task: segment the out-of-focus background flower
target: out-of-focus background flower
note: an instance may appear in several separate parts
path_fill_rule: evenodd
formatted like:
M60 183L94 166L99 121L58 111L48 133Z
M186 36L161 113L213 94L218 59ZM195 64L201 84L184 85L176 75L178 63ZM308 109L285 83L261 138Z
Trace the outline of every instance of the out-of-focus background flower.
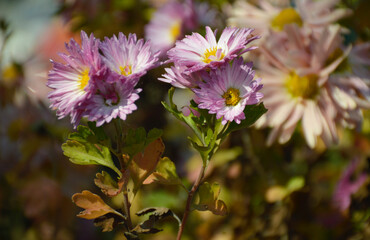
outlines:
M259 49L245 55L246 61L254 61L257 75L263 79L264 102L269 111L254 127L230 135L212 161L207 172L207 181L221 183L221 198L227 203L229 214L223 218L207 212L191 212L184 239L353 239L370 239L370 52L370 0L234 0L183 1L167 0L0 0L0 239L124 239L123 232L117 231L103 233L89 220L80 219L75 216L80 210L71 201L72 194L87 189L97 194L100 190L93 184L93 177L100 167L72 165L63 154L60 147L72 129L69 119L58 120L54 111L50 110L47 95L50 90L45 85L51 65L49 60L62 61L57 52L65 52L64 43L73 38L78 42L81 29L101 39L122 32L127 35L133 33L150 40L154 49L161 51L161 60L166 60L166 51L173 47L176 41L193 32L205 33L204 25L220 31L227 26L255 28L254 34L263 36L258 42ZM169 85L157 80L165 72L163 66L150 71L141 79L139 86L143 89L137 102L138 110L128 117L127 125L134 128L143 126L148 130L154 127L164 129L165 154L175 162L180 175L187 184L194 181L198 173L200 158L190 147L186 138L190 131L165 112L160 102L166 98ZM136 196L133 212L148 206L166 206L181 216L187 194L181 189L150 184ZM162 232L145 239L174 239L178 227L172 222L163 222ZM185 90L177 90L174 99L178 105L187 105L192 93ZM113 199L113 206L119 207L122 199Z

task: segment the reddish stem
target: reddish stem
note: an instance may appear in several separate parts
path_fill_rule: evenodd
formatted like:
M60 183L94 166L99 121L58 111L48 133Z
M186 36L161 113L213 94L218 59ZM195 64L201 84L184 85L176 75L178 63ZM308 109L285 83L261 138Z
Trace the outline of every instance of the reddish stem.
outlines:
M205 167L203 165L202 167L198 176L198 177L195 182L188 194L188 196L184 213L181 224L178 231L177 240L181 240L182 234L184 230L185 225L189 214L190 213L190 209L193 197L199 186L204 176L205 171Z

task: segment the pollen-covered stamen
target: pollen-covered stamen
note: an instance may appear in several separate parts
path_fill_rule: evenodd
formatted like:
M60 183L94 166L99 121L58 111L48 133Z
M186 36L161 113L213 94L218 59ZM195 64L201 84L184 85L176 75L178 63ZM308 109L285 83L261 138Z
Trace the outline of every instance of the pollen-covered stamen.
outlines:
M202 61L206 63L210 63L212 61L217 61L222 60L225 56L221 48L217 48L215 45L215 47L207 49L204 54L203 57Z
M89 69L84 69L86 70L82 71L78 79L79 86L80 90L84 90L84 89L88 83L90 79L89 74Z
M313 99L317 96L319 92L319 88L317 84L318 80L318 76L313 74L302 76L297 75L295 72L291 72L287 78L286 77L285 85L288 91L291 95L292 97L297 98L309 99Z
M240 93L238 89L233 88L229 88L222 96L225 100L225 104L228 106L234 106L238 104L241 98L240 97Z
M131 65L127 65L124 67L120 66L119 68L121 72L119 73L122 75L127 76L131 74L132 74L132 69Z
M272 19L271 23L271 27L276 30L280 31L283 30L285 25L295 23L299 26L302 26L303 22L298 12L293 8L285 8L277 15Z

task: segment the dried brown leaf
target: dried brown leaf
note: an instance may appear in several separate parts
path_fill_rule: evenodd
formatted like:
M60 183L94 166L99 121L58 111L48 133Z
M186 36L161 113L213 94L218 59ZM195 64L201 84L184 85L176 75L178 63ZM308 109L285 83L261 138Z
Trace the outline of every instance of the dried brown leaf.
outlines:
M114 221L115 221L114 217L107 217L104 216L97 218L94 223L95 226L98 227L102 227L102 232L109 232L113 230L114 226Z
M85 190L81 192L83 193L77 193L72 196L72 201L78 206L85 209L84 211L80 212L77 216L82 218L89 219L94 219L104 215L108 213L113 213L115 214L123 217L123 215L119 213L106 204L99 196L90 192L90 191Z
M96 178L94 180L95 185L99 187L103 193L109 197L112 197L117 195L122 191L125 184L128 180L128 171L125 171L122 176L117 183L107 172L103 171L102 173L98 173L96 174Z
M165 147L160 137L149 144L145 149L143 153L139 153L134 156L132 161L129 167L132 177L135 183L136 191L148 176L155 170L158 163L164 151Z

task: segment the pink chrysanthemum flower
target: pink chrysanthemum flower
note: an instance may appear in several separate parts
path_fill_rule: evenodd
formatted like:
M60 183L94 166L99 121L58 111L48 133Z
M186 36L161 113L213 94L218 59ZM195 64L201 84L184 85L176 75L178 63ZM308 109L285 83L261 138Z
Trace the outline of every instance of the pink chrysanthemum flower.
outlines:
M228 122L234 121L239 124L246 117L243 111L244 111L246 105L250 105L257 104L264 95L258 91L263 87L260 83L261 79L254 79L254 72L252 69L252 63L243 64L243 59L239 58L234 60L232 64L226 63L218 69L211 70L208 75L204 75L204 82L199 84L199 88L192 89L196 95L199 109L208 109L210 114L216 114L217 119L222 118L222 124L226 124Z
M138 80L142 76L150 69L156 66L157 61L159 53L152 53L150 47L150 43L149 41L145 43L143 39L137 40L136 34L129 34L128 39L123 33L119 33L118 38L115 35L111 38L105 38L104 42L101 43L100 48L103 54L103 61L118 79L123 79Z
M127 80L126 82L118 81L112 83L108 83L103 81L98 84L98 90L96 94L92 96L90 100L85 104L85 109L84 116L88 118L89 121L96 121L96 126L100 126L105 123L109 123L112 119L119 118L125 121L127 116L137 109L137 106L133 103L140 98L138 94L142 89L134 89L135 85L135 81L131 81Z
M253 29L243 28L245 29L231 28L229 27L224 29L218 41L216 41L215 33L207 25L206 30L206 34L205 38L197 33L187 36L182 40L176 42L176 46L167 52L169 59L177 66L184 66L187 68L184 73L189 73L209 68L215 68L221 66L222 64L235 58L246 52L258 48L256 47L246 47L247 44L254 40L259 38L259 36L250 36Z
M194 72L190 74L185 74L184 72L187 68L183 66L173 66L170 68L165 68L166 74L161 75L164 77L157 79L164 82L169 83L173 86L179 88L193 88L197 87L200 82L202 82L201 73L197 72Z
M50 107L57 109L57 115L60 119L70 114L72 118L71 123L77 125L81 117L78 107L84 101L90 97L95 91L95 78L101 75L106 71L101 61L98 48L99 42L91 33L89 38L85 32L81 31L82 47L72 39L71 39L69 44L66 44L66 48L70 55L60 54L66 64L57 63L52 61L53 67L48 76L48 87L52 88L53 90L48 96L51 102Z

